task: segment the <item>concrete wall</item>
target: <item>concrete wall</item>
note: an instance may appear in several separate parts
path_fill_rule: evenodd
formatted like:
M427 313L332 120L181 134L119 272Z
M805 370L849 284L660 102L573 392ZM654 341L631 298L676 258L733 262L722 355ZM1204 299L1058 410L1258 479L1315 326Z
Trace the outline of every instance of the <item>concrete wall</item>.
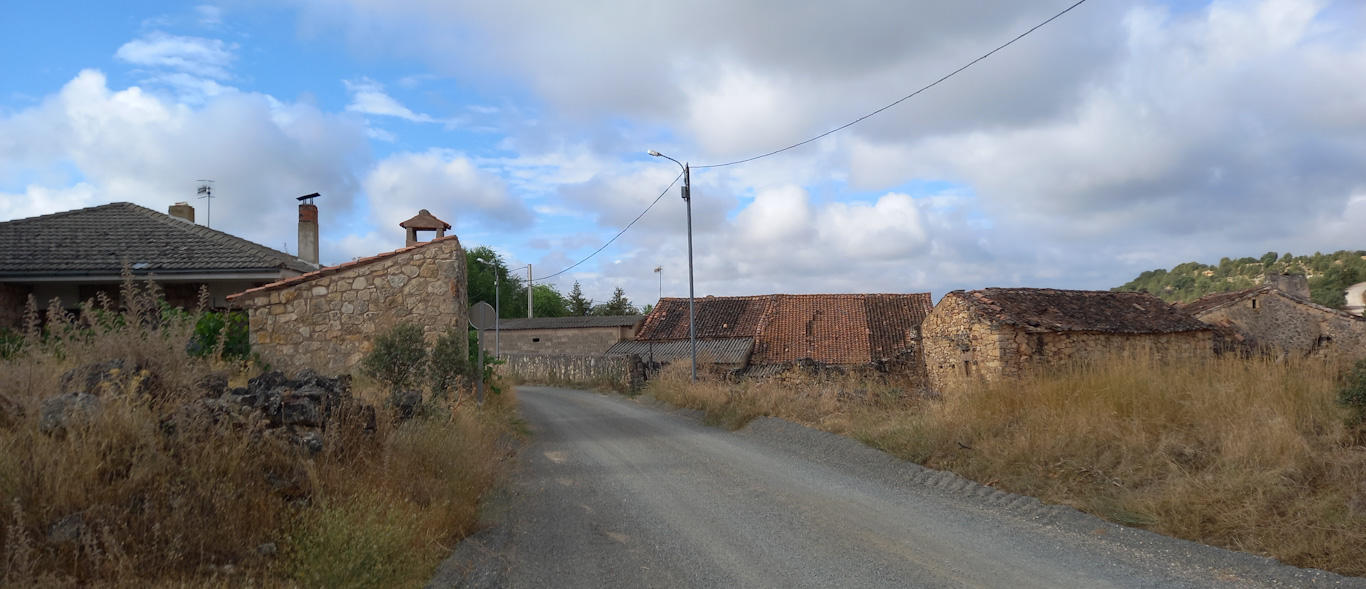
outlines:
M536 383L594 385L609 383L624 390L638 390L644 386L646 366L637 355L591 356L569 355L509 354L505 353L502 357L505 363L496 367L500 374L519 378L526 381Z
M1214 309L1198 316L1201 320L1214 325L1231 326L1243 335L1248 346L1284 355L1295 354L1339 354L1354 358L1366 356L1366 320L1299 302L1274 292L1270 292Z
M1213 333L1208 331L1167 334L1131 334L1100 332L1028 332L1022 328L990 322L967 303L955 297L944 297L922 326L926 374L932 389L945 390L966 382L981 381L989 382L1004 378L1016 378L1031 370L1059 368L1110 358L1144 355L1166 360L1202 357L1212 353Z
M372 349L374 335L405 321L421 326L430 344L451 325L463 330L468 323L465 254L457 239L452 237L361 264L337 267L336 272L276 289L245 293L233 302L249 312L252 349L275 368L290 371L308 367L325 374L353 373L364 355Z
M594 327L590 328L556 329L534 329L501 331L500 351L504 354L580 355L599 355L618 342L631 338L633 334L633 327ZM486 333L487 343L492 344L492 331Z
M23 285L0 283L0 329L9 329L18 330L23 328L23 317L24 309L27 303L28 296L32 293L32 289Z

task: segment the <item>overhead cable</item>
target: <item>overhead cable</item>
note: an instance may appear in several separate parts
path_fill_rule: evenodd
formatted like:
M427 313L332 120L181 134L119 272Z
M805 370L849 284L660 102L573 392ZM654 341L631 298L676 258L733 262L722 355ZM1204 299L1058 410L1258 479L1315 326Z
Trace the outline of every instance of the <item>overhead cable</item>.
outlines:
M887 105L845 124L800 142L770 152L739 160L717 164L691 166L695 169L724 167L753 161L781 153L815 141L847 128L893 107L943 82L1027 36L1036 30L1059 18L1085 2L1087 0L1079 0L1064 10L1022 33L1014 38L933 82Z
M610 240L591 254L572 265L556 273L540 277L534 278L533 281L538 280L545 280L565 273L582 264L595 256L606 248L627 231L661 200L677 183L683 175L681 171L673 180L647 208Z

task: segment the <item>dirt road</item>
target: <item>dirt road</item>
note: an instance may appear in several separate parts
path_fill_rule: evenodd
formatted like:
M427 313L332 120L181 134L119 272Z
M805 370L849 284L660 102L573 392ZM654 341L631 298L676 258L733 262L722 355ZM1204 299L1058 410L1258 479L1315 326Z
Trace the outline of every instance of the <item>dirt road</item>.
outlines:
M1352 285L1345 292L1346 304L1343 310L1359 316L1363 314L1364 301L1363 300L1363 294L1366 294L1366 281Z
M851 440L768 418L735 433L705 426L688 414L672 414L616 396L553 388L519 387L519 396L535 439L524 451L516 496L511 500L505 568L488 584L515 587L999 587L1022 588L1346 586L1366 588L1366 580L1296 569L1259 557L1205 547L1107 523L1067 508L1046 505L895 459Z

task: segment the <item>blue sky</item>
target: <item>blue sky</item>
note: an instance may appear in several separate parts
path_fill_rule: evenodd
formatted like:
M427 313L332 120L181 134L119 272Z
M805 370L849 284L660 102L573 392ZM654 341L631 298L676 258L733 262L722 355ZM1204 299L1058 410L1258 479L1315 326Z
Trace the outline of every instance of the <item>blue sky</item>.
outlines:
M0 26L0 221L125 200L163 211L175 201L190 200L205 223L205 202L195 200L196 179L215 179L212 226L281 250L296 251L294 196L321 191L323 262L336 263L402 246L401 220L424 208L454 225L464 244L494 246L514 267L531 263L538 278L559 272L604 244L649 205L679 172L670 161L644 155L651 148L696 165L746 158L819 134L909 93L1060 11L1072 2L699 0L691 3L386 0L232 1L197 5L165 2L5 3ZM916 292L999 286L1110 288L1147 269L1265 253L1365 249L1359 228L1366 222L1366 20L1359 3L1303 0L1191 1L1091 0L1033 35L938 87L838 134L761 161L693 173L698 294L730 295L781 292ZM653 302L662 265L666 297L687 294L684 208L675 188L625 235L592 260L550 280L565 291L577 279L590 297L604 299L619 285L638 304Z

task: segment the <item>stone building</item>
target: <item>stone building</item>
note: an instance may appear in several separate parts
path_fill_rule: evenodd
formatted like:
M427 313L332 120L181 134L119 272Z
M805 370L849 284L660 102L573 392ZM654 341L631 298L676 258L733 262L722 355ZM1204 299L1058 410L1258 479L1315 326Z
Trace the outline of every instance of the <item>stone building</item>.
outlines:
M1279 288L1285 283L1270 282L1250 290L1211 294L1181 306L1183 310L1216 328L1216 349L1221 352L1246 353L1258 352L1279 355L1340 354L1350 357L1366 356L1366 320L1352 314L1313 303L1307 296L1307 286L1297 294Z
M364 355L372 349L374 335L404 321L420 325L430 343L448 328L466 329L468 318L465 254L456 236L452 235L375 256L327 268L232 295L229 301L248 312L252 349L274 367L290 371L308 367L328 375L354 372Z
M696 326L699 349L718 356L714 361L728 363L743 362L747 370L763 367L779 367L806 360L830 365L916 368L921 323L932 309L929 293L909 294L849 294L771 295L728 297L705 297L696 299ZM688 298L663 298L647 317L637 338L637 342L685 342L689 339ZM657 354L681 349L669 347L655 349ZM687 346L687 358L691 358L691 346Z
M193 207L185 203L172 204L167 215L126 201L0 223L0 329L20 327L26 300L32 295L41 310L55 297L69 310L102 293L117 303L125 265L139 281L153 276L172 306L195 307L201 288L208 288L211 308L225 308L227 296L250 288L318 270L317 259L302 259L196 223ZM317 210L310 203L312 217L306 221L306 207L300 206L300 239L310 230L317 235Z
M644 318L643 314L631 316L595 316L526 318L504 319L499 322L497 335L500 354L579 355L601 355L618 342L633 340ZM485 348L491 350L494 343L489 336L495 335L491 330L485 333Z
M1031 369L1056 367L1139 352L1167 359L1203 356L1211 353L1213 334L1210 326L1148 293L1017 288L990 288L976 291L954 291L944 296L922 325L924 360L931 387L942 391L960 383L979 379L989 381L1018 376Z

